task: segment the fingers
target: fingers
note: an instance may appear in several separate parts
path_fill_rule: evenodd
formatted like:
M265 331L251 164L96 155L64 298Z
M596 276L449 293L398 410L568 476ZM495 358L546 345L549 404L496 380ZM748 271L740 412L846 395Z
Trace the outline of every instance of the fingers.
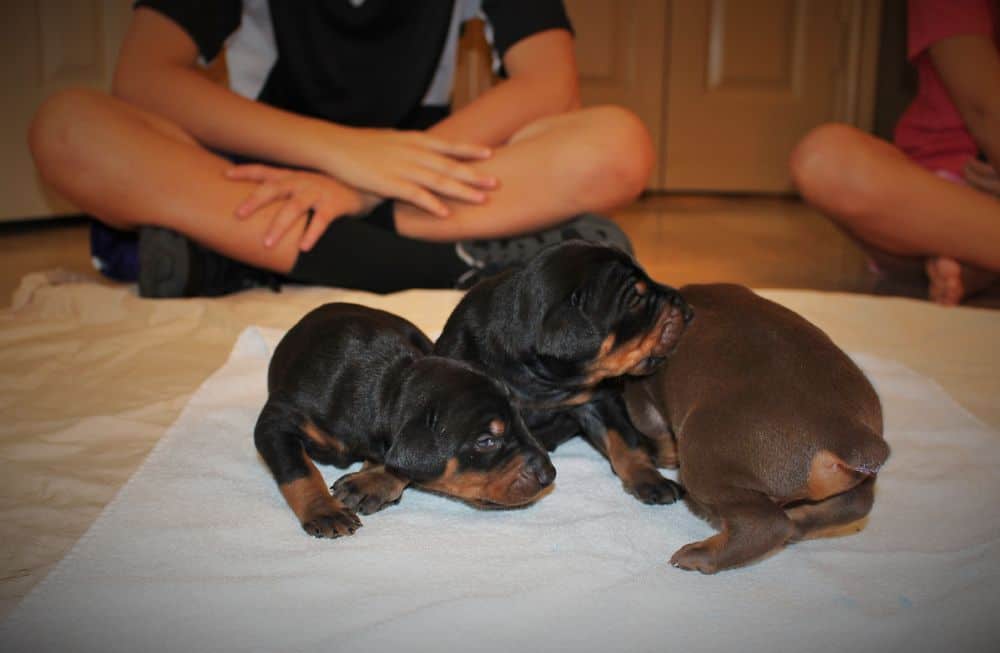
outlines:
M329 204L321 203L311 211L313 211L312 219L308 221L307 226L300 240L299 249L304 252L311 250L316 243L323 234L331 222L341 216L335 207Z
M288 184L277 181L267 181L259 184L251 193L236 209L235 213L237 218L241 219L246 218L265 206L275 201L289 197L292 193L292 189Z
M447 217L450 212L448 208L441 199L419 184L401 179L397 179L385 186L383 190L376 188L375 192L385 197L391 197L408 202L438 217Z
M971 186L981 191L996 195L1000 195L1000 179L993 167L986 163L975 160L971 160L963 167L963 177Z
M976 159L969 159L965 167L974 173L984 177L988 177L997 178L998 176L997 171L987 162Z
M311 208L312 202L293 196L288 199L278 212L272 221L264 237L264 246L273 247L281 240L296 221L307 215Z
M436 156L428 156L423 158L418 162L424 168L460 182L484 190L492 190L498 186L498 179L494 176L484 172L476 170L470 166L456 162L446 157Z
M483 203L486 199L486 194L482 191L471 187L445 174L417 166L407 172L408 179L418 184L422 187L430 190L439 195L471 203Z
M488 147L474 144L453 142L434 137L421 132L409 132L411 141L415 144L432 151L458 159L481 160L489 158L492 154L492 149Z

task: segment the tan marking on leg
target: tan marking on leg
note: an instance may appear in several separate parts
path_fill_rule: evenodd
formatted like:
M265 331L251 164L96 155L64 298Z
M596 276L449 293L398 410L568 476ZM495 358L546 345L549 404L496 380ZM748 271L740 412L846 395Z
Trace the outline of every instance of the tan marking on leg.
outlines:
M656 457L656 463L658 467L662 467L674 469L679 468L679 461L676 442L671 434L667 433L662 437L655 437L650 439L654 439L657 448Z
M806 497L813 501L819 501L848 490L866 478L866 475L852 469L841 459L833 453L827 450L819 450L812 459L806 485Z
M303 433L313 442L318 446L325 449L332 449L338 457L346 457L348 453L348 448L342 441L330 435L316 425L310 420L306 420L300 427Z
M320 513L327 509L338 510L344 508L342 502L332 496L328 490L322 476L310 458L303 453L303 457L308 468L309 472L307 476L285 484L279 484L279 488L286 501L301 522L305 523L315 518Z
M642 502L649 504L669 504L680 498L682 491L678 485L663 476L658 470L651 456L644 449L628 447L616 430L609 429L607 433L604 452L611 464L612 469L622 482L624 489Z
M640 448L630 448L626 445L621 436L615 429L609 429L607 433L606 445L607 449L606 453L613 470L617 476L627 483L632 482L635 476L645 470L656 470L648 454Z
M876 476L870 476L854 487L844 492L815 503L802 503L786 509L786 514L796 527L795 540L844 535L860 531L864 524L861 520L866 518L873 506Z

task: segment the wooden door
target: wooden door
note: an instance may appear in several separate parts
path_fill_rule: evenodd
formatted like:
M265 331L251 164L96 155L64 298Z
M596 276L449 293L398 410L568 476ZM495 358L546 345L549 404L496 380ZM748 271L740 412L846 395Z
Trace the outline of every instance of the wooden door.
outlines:
M663 135L664 56L667 0L564 0L574 31L582 105L616 104L628 107L644 121L655 143L661 143ZM491 52L485 41L481 20L468 23L460 43L453 101L454 107L461 107L496 81L490 72ZM662 173L659 156L650 180L651 186L655 186Z
M877 32L879 3L862 0L672 0L669 21L666 126L661 153L665 158L662 188L681 191L717 191L784 192L793 190L786 161L796 142L811 128L826 121L841 120L865 126L870 121L871 93L875 56L868 51Z
M43 99L60 88L79 84L108 90L118 47L130 17L130 3L126 0L19 0L5 3L0 28L0 84L5 90L0 119L0 221L47 216L76 212L74 208L45 188L38 177L27 144L27 130L33 115Z
M665 35L667 6L665 0L565 0L565 5L574 28L581 97L584 106L611 104L626 106L637 114L649 130L654 143L661 143L664 135L663 122ZM651 186L662 176L662 157L657 157L657 163L651 177Z

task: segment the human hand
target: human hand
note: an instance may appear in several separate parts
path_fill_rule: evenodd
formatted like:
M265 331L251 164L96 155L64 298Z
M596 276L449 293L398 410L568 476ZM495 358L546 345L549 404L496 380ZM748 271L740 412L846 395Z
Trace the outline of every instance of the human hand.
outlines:
M970 159L963 168L963 176L966 182L972 187L976 189L996 196L1000 196L1000 176L990 163L981 161L977 159Z
M266 247L274 247L298 220L307 218L308 224L299 241L299 250L309 251L333 220L346 215L356 214L371 208L380 200L376 197L357 191L325 174L301 170L279 168L260 164L236 165L225 172L228 179L257 182L258 186L250 194L235 210L236 218L245 219L261 208L275 202L285 202L272 220L263 241Z
M453 142L434 137L422 132L385 129L340 128L336 142L329 148L330 155L322 169L346 184L384 197L404 200L443 218L450 213L440 196L473 203L485 202L486 192L497 187L499 181L494 177L476 170L465 162L489 158L492 150L482 146Z

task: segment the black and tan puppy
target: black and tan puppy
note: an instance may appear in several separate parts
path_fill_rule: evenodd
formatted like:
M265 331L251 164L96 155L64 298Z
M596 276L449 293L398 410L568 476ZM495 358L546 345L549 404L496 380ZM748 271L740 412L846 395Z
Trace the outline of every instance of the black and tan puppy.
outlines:
M681 496L681 487L660 474L648 452L640 446L643 438L628 421L619 383L624 376L649 374L656 369L675 345L691 312L675 290L652 281L630 256L617 248L580 241L570 241L540 252L525 268L486 279L472 288L454 310L435 346L434 353L471 362L510 386L517 405L534 436L550 450L581 432L610 462L627 491L646 503L671 503Z
M738 285L687 285L680 290L697 314L674 353L654 376L626 384L627 409L635 425L660 445L660 460L677 462L691 508L721 530L716 536L680 548L670 560L675 566L709 573L744 564L823 529L858 521L871 510L876 474L890 452L882 436L881 402L864 374L823 332L796 314Z
M268 374L269 397L258 419L254 435L256 447L278 483L281 492L307 532L318 537L336 537L354 532L362 524L355 513L368 514L397 502L409 483L481 506L521 506L538 499L556 476L547 454L530 435L506 388L465 363L429 355L433 344L416 326L397 316L356 304L327 304L310 312L285 335L274 352ZM364 469L338 479L331 495L312 460L341 467L364 460Z

